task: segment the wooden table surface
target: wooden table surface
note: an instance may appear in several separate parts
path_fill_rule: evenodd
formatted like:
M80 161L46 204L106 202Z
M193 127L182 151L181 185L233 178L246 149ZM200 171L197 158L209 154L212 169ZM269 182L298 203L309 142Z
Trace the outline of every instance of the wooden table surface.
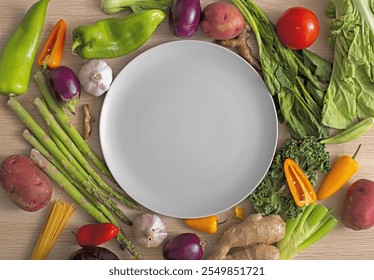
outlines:
M36 212L26 212L18 208L8 200L6 193L0 188L0 260L13 259L17 260L28 259L47 215L49 207ZM295 259L374 259L374 228L358 232L345 228L341 223L331 234L298 255ZM100 0L68 0L62 1L52 0L49 5L48 12L41 40L43 42L54 24L61 18L65 19L67 26L66 46L62 63L77 72L85 61L71 53L72 31L74 27L108 17L100 8ZM335 208L335 216L340 219L342 202L345 191L351 183L360 178L374 179L374 130L360 138L345 144L327 146L333 162L340 154L352 154L359 143L362 143L361 151L357 158L360 164L360 169L339 193L323 202L326 206ZM327 20L323 12L329 0L296 0L282 1L258 0L256 1L274 22L286 8L297 5L312 9L318 16L321 28L319 37L311 49L330 61L333 56L332 50L325 44L328 32ZM0 95L0 161L12 154L21 154L28 155L31 148L21 135L24 127L13 113L6 108L7 97ZM0 9L2 16L0 23L0 49L4 46L7 39L34 0L0 0ZM66 259L79 248L71 231L84 224L94 222L84 211L77 207L76 212L55 245L48 259ZM101 155L99 135L100 112L104 96L96 98L83 92L76 114L71 120L78 130L82 132L82 104L89 104L93 116L96 120L93 127L93 133L87 141L96 152ZM107 60L115 75L132 59L147 49L162 43L180 39L175 37L170 31L167 21L164 21L144 46L132 53L120 58ZM228 222L220 227L220 231L215 235L199 234L205 243L206 255L212 251L222 231L239 220L233 219L233 210L229 210L218 215L220 219L228 218ZM38 119L38 115L30 102L40 93L31 79L28 92L24 95L19 97L19 101ZM190 231L181 220L162 216L168 227L169 236L173 236L179 233ZM161 248L145 249L138 246L145 259L162 259ZM121 259L132 259L126 251L121 251L115 241L110 241L104 245L118 254ZM69 202L73 201L55 185L53 192L53 198L60 198ZM279 146L289 137L287 130L283 125L279 125ZM190 39L211 41L199 31ZM240 205L247 208L247 215L251 210L251 204L246 198ZM123 208L130 218L140 213ZM125 230L129 238L132 239L131 229L127 227ZM202 0L202 7L213 1ZM32 73L39 69L35 64ZM256 51L256 44L252 41L252 46ZM142 208L141 214L147 210Z

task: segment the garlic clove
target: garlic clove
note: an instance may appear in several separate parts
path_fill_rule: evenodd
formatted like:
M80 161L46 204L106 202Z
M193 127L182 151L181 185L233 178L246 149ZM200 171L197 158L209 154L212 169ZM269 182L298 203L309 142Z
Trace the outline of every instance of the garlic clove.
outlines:
M165 239L166 239L168 234L166 225L163 221L158 215L147 213L138 216L133 219L133 226L132 224L133 234L135 242L142 246L147 247L156 247L160 246Z
M112 68L107 64L105 60L101 59L91 59L84 64L79 72L78 77L81 84L85 91L90 94L96 97L100 96L109 90L110 87L113 80Z

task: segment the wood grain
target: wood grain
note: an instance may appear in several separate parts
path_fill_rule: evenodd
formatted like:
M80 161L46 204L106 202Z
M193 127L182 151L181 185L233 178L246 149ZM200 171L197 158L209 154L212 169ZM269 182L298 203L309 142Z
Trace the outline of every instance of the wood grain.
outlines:
M28 259L48 212L48 207L34 213L29 213L21 210L11 203L1 188L0 193L0 259ZM319 242L298 255L295 259L374 259L374 228L365 231L355 232L340 225L335 231ZM74 27L108 17L100 9L100 0L68 0L62 1L52 0L49 7L41 42L44 42L54 24L61 18L65 19L68 27L65 52L62 63L77 72L85 61L72 53L70 48L72 41L72 31ZM374 179L374 162L372 158L374 154L374 130L358 139L347 144L333 145L327 145L333 162L340 154L351 154L355 151L358 144L362 143L361 151L357 158L360 163L360 169L343 189L334 196L324 201L325 205L335 208L335 215L340 219L343 196L349 184L360 178ZM298 0L282 1L258 0L257 2L274 22L286 8L293 6L302 6L312 9L318 16L321 27L321 31L316 43L310 48L323 57L331 60L333 56L332 50L325 44L328 32L327 20L323 12L329 0ZM27 155L30 151L30 147L21 135L24 127L15 116L6 107L7 97L0 96L0 161L11 154L23 154ZM0 49L4 46L5 42L28 8L35 0L1 0L0 9L2 16L0 23ZM83 224L94 222L87 214L78 207L76 212L50 254L49 259L67 259L69 255L78 249L74 236L71 232ZM92 134L87 141L96 152L101 155L99 136L100 111L104 97L95 98L83 92L76 116L70 116L73 123L81 132L83 127L83 117L82 104L89 104L95 121ZM164 21L146 44L136 51L126 56L108 61L113 70L115 75L135 57L147 49L165 42L179 39L171 34L167 21ZM233 219L233 210L229 210L219 215L220 219L228 218L228 222L220 227L220 232L215 235L200 234L204 242L207 255L213 250L221 232L231 225L239 221ZM41 122L31 102L39 93L32 79L27 94L19 97L19 101ZM166 217L162 217L167 224L170 237L191 230L184 226L181 220ZM139 248L145 259L162 259L161 249L149 249ZM121 251L114 240L104 245L119 255L121 259L132 259L126 251ZM279 146L289 137L287 130L283 125L279 125ZM60 198L68 201L72 201L65 193L56 186L52 198ZM210 41L199 30L191 39ZM249 214L252 210L249 202L246 198L240 205L246 208ZM140 213L123 208L131 218ZM124 227L128 237L133 238L130 227ZM203 7L212 1L202 0ZM256 44L252 42L253 47L256 54ZM32 74L38 69L35 64ZM125 16L124 12L117 16Z

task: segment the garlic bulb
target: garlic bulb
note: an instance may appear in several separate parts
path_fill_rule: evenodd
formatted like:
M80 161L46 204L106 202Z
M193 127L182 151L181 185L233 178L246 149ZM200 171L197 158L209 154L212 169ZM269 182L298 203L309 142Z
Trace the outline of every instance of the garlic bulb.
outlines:
M78 75L79 80L82 86L86 92L96 97L97 97L105 93L109 88L113 80L112 71L111 67L107 64L105 60L101 59L91 59L86 62L82 67Z
M140 245L147 247L157 247L162 244L162 242L166 239L167 235L167 230L166 225L159 216L154 214L146 213L138 216L133 219L133 225L132 225L134 240Z

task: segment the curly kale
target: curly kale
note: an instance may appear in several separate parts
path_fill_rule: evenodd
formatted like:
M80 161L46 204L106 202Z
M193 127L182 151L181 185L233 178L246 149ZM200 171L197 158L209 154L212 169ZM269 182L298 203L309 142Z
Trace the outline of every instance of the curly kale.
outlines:
M290 192L287 186L286 179L284 175L283 166L284 160L288 158L295 160L304 172L314 187L316 186L318 179L317 171L327 174L331 167L329 154L324 145L319 142L315 137L310 136L300 140L292 139L287 140L281 148L276 152L268 172L263 180L255 190L251 194L249 198L252 203L255 210L263 215L278 214L286 218L294 218L304 210L296 205Z

